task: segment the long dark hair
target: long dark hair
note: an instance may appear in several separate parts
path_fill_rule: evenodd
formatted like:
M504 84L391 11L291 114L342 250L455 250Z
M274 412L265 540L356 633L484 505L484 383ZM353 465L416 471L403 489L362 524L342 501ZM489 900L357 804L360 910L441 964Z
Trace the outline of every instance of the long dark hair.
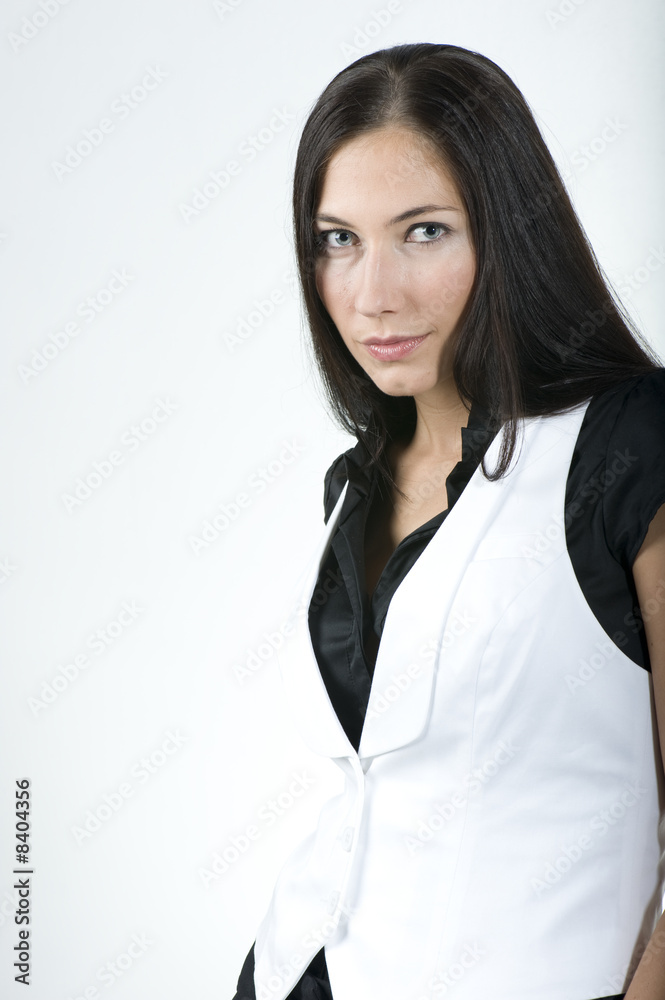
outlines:
M431 144L455 180L467 210L476 257L476 279L457 332L453 369L457 390L467 406L475 401L487 411L491 427L507 426L500 455L494 472L482 471L490 479L497 479L507 472L515 449L518 420L523 417L562 412L628 377L660 368L659 361L612 293L573 208L561 178L524 97L504 71L485 56L453 45L421 43L400 45L363 56L338 74L321 94L305 124L296 158L293 200L295 244L301 285L314 355L331 408L341 426L362 441L384 480L395 486L386 457L387 443L414 432L416 413L413 397L392 397L380 391L346 348L316 289L317 245L312 223L319 201L326 167L334 153L353 137L382 128L407 128Z

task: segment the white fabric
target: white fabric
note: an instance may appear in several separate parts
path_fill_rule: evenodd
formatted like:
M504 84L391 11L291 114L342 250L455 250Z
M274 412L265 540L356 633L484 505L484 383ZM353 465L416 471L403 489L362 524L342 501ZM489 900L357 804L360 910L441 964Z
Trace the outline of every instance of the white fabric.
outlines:
M567 471L588 402L565 414L522 421L519 451L508 476L492 484L477 469L456 503L393 596L384 625L359 752L352 748L329 701L310 641L306 611L346 493L345 485L307 570L293 614L295 634L279 655L283 679L305 742L316 752L333 758L346 774L345 791L324 806L317 831L294 852L281 873L254 947L257 1000L283 1000L324 943L334 1000L425 1000L453 993L457 1000L585 1000L623 991L628 969L648 939L660 911L658 761L649 673L628 659L601 628L580 590L565 544L564 506ZM499 433L488 450L486 464L492 469L502 441Z

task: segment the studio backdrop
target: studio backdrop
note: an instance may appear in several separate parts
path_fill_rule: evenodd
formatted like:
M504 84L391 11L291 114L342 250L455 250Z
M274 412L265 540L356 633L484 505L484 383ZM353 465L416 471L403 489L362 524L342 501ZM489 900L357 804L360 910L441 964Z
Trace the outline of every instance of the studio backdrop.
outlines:
M0 216L2 291L0 592L2 658L0 698L0 996L44 1000L229 998L285 857L315 823L321 804L340 786L336 766L311 754L295 735L274 655L284 641L291 596L323 525L323 475L333 459L353 443L329 418L310 356L295 279L290 227L290 186L300 129L319 92L338 71L363 54L405 41L449 42L485 53L513 77L533 109L602 266L636 323L663 356L663 6L652 0L197 0L7 0L0 13L3 159Z

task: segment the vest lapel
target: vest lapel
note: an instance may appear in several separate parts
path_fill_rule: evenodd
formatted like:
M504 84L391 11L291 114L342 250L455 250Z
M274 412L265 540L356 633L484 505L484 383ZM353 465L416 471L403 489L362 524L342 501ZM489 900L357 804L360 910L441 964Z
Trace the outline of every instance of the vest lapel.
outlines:
M457 501L394 594L388 610L378 651L368 708L359 748L359 757L371 757L388 752L418 739L426 725L430 710L436 666L451 640L463 630L474 627L474 619L460 606L453 607L463 577L511 491L518 488L522 491L526 518L538 519L543 499L538 489L541 476L534 465L566 436L576 436L587 404L553 418L533 417L520 421L515 457L506 476L494 482L488 481L478 467ZM504 433L502 428L488 448L486 456L487 468L493 468L498 458Z
M387 613L376 660L369 702L358 753L359 758L375 757L415 741L424 730L430 710L436 666L451 610L465 571L508 494L513 489L521 472L553 447L572 420L576 430L579 419L576 415L551 422L532 417L521 422L517 445L518 453L507 476L495 482L487 481L478 466L458 500L395 592ZM302 579L298 602L290 617L295 632L278 654L286 691L294 709L299 730L314 752L331 757L355 756L355 751L346 736L328 696L311 643L308 621L308 610L322 562L338 522L349 483L345 484ZM504 433L501 429L486 452L486 464L492 469L498 457ZM462 614L459 627L465 628Z
M459 498L394 593L386 617L377 656L369 702L359 749L359 757L371 757L386 753L416 740L424 730L430 710L435 672L445 627L462 578L478 544L495 515L512 483L510 476L493 483L486 480L478 466ZM498 456L503 433L501 430L488 449L486 459L488 467L492 468Z
M288 621L293 627L293 632L278 654L278 658L286 694L292 706L298 728L305 741L315 753L331 757L355 756L355 751L341 725L330 700L321 675L311 641L308 619L308 611L322 561L326 554L337 525L348 486L348 481L344 486L316 547L314 554L296 586L298 599Z

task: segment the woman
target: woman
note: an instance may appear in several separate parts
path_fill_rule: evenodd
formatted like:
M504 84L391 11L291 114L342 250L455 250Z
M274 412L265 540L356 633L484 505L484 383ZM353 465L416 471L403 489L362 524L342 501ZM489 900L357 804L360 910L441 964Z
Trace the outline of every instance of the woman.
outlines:
M453 45L416 44L371 53L342 71L323 92L304 127L295 170L295 235L303 293L316 357L334 413L358 443L334 461L325 478L325 530L301 583L291 647L280 655L281 672L302 733L312 750L332 758L346 776L345 792L324 806L317 830L288 860L240 977L237 997L419 1000L452 992L461 1000L592 1000L606 996L653 1000L665 996L665 917L661 918L659 781L663 775L654 707L665 717L665 372L611 296L530 111L513 82L491 60Z

